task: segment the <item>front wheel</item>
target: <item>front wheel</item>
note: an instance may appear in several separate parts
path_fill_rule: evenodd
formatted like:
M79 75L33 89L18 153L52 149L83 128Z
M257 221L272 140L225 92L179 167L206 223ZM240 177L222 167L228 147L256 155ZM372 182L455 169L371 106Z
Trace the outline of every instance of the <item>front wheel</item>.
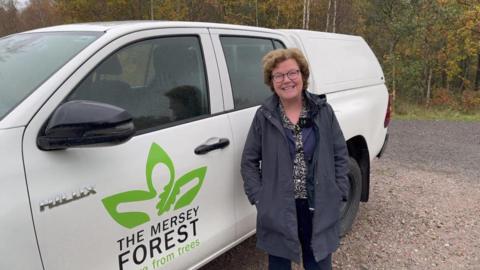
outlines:
M358 164L356 160L349 156L349 170L348 177L350 186L347 201L343 202L341 207L340 214L341 221L340 228L340 235L343 236L350 230L356 217L359 207L360 200L362 188L362 178L361 171Z

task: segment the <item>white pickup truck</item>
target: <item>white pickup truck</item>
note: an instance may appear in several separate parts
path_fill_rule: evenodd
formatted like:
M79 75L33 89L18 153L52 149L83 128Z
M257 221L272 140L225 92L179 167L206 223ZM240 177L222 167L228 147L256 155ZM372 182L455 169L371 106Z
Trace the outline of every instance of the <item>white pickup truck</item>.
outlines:
M255 208L249 204L244 194L239 165L245 139L256 108L271 92L262 80L261 57L275 48L298 47L307 55L311 70L310 92L325 95L334 109L347 141L350 157L351 194L342 211L342 229L344 234L350 227L358 209L359 201L368 201L370 162L381 153L386 141L389 116L389 99L380 65L365 41L361 37L297 30L280 30L220 24L184 22L118 22L58 26L11 35L0 40L0 269L82 270L87 269L196 269L255 233Z

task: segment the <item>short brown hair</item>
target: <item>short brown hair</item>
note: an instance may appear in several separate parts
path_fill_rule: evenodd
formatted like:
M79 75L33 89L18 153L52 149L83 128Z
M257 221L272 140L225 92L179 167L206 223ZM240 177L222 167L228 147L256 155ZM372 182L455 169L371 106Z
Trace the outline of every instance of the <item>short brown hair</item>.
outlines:
M271 51L264 56L262 60L264 77L264 82L269 86L272 91L274 90L272 79L272 71L276 68L278 64L289 59L292 59L296 61L300 69L302 75L303 85L303 89L301 90L306 90L308 87L308 79L310 74L307 60L303 54L299 49L295 48L290 48L286 49L279 49Z

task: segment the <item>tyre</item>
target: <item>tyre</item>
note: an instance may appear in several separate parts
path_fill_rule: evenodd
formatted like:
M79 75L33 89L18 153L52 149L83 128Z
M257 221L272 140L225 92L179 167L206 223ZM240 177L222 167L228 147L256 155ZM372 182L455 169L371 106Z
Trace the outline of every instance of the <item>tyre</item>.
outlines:
M350 230L356 217L359 207L360 200L362 188L362 178L361 171L358 164L356 160L349 156L349 171L348 176L350 187L349 191L349 195L347 201L343 202L340 211L341 224L340 225L340 235L343 236Z

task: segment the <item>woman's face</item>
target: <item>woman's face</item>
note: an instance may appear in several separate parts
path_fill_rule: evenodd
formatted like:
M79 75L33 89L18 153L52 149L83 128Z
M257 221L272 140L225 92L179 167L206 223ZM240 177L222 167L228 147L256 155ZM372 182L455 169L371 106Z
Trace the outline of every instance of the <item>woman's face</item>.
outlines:
M274 88L275 93L278 95L282 102L288 101L292 101L296 99L301 98L303 88L303 84L302 75L299 67L297 63L294 59L288 59L284 61L279 63L272 71L272 81Z

